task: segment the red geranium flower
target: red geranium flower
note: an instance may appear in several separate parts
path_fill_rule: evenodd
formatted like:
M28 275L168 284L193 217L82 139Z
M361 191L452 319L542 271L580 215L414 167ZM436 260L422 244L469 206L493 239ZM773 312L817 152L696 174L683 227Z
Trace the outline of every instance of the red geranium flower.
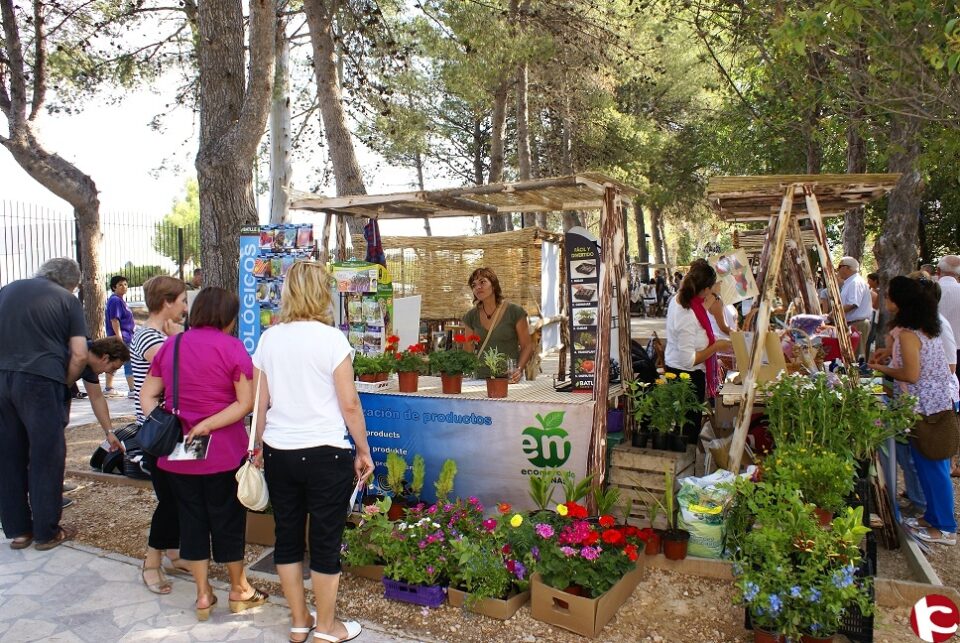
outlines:
M590 546L596 544L599 539L599 534L595 531L590 531L586 538L582 542L583 545Z
M649 540L650 538L654 536L654 530L649 527L638 530L637 537L638 537L645 542Z
M614 517L609 515L604 515L599 517L599 523L602 527L607 528L613 527L615 523Z
M626 537L636 537L640 531L637 527L630 525L626 525L628 526L623 527L621 531L623 532Z
M400 339L397 335L391 335L387 337L387 342L391 344L396 344L398 343Z
M512 551L512 546L508 543L504 544L501 550L503 554L509 555Z
M512 506L508 503L498 503L498 509L499 513L504 514L509 514L512 510Z
M479 342L482 340L481 339L478 335L472 334L473 335L469 335L466 339L467 342Z
M638 557L638 550L636 546L631 544L629 544L624 547L624 552L631 561L636 561Z
M622 545L625 541L624 535L618 530L614 529L610 529L603 532L601 537L605 543L612 545L618 546Z
M463 343L467 341L465 335L463 334L455 334L453 338L455 342L459 343Z
M567 502L566 506L568 510L568 516L572 519L583 519L587 518L588 514L586 507L578 504L575 502Z

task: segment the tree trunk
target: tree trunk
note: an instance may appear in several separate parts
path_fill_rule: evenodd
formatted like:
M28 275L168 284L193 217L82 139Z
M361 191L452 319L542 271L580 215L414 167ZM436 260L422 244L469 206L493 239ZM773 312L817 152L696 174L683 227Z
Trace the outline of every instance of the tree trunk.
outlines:
M276 66L270 116L270 139L271 205L270 224L281 224L287 220L292 168L290 160L291 135L291 122L289 92L289 68L288 63L289 43L286 33L287 18L278 19L276 34Z
M531 179L531 157L528 119L529 115L528 98L528 86L529 72L528 65L524 62L517 71L516 95L515 94L516 106L515 114L516 124L517 148L519 179L523 181ZM536 213L524 212L522 218L524 227L532 227L538 224Z
M919 212L923 184L918 169L920 122L916 117L896 115L891 118L890 151L888 171L902 175L896 186L890 193L888 199L887 215L883 225L883 231L873 246L878 266L881 300L879 306L882 328L885 324L887 316L883 300L889 280L896 276L906 274L917 268L917 243Z
M666 264L665 252L664 251L665 246L663 237L662 216L662 209L657 206L650 207L652 237L654 248L655 263L660 264Z
M843 255L853 257L860 261L864 250L865 236L864 207L860 206L845 212L844 219L843 242ZM857 112L858 116L848 125L846 133L847 145L847 173L862 173L866 171L867 164L866 153L866 143L860 131L864 111L860 108Z
M650 278L649 273L649 266L645 265L649 263L649 252L646 237L647 237L643 209L639 199L634 201L634 215L637 232L638 258L641 265L640 273L642 280L646 281Z
M333 26L336 0L305 0L304 7L311 38L319 104L324 126L324 131L335 178L338 196L367 194L359 164L357 160L350 131L347 125L337 68ZM363 224L353 217L347 217L351 234L361 234Z
M24 57L17 14L11 0L0 0L0 13L3 36L0 50L0 111L7 120L8 137L0 136L0 146L5 147L25 172L51 192L66 201L73 207L79 239L81 272L81 296L84 304L85 320L92 338L104 336L104 286L99 274L101 236L98 191L92 178L58 155L47 151L34 134L34 122L45 100L47 71L46 32L41 3L34 4L33 21L29 27L33 41L34 55L30 66ZM28 99L28 88L33 91Z
M251 0L249 24L249 68L245 55L242 3L238 0L205 0L198 4L199 37L198 42L200 125L200 142L196 163L198 174L200 209L200 229L205 285L213 285L236 291L238 284L239 234L241 225L258 224L253 185L253 162L268 119L274 71L276 28L276 5L272 0Z
M493 105L491 121L490 156L490 163L488 183L493 184L502 182L503 178L504 156L506 129L506 106L508 97L509 85L508 81L504 78L497 87L493 96ZM490 215L489 220L489 232L504 232L507 228L507 222L510 215ZM483 184L481 180L478 184Z
M417 170L418 187L420 191L425 191L425 185L423 167L423 156L418 150L414 157L416 172ZM432 236L431 226L429 217L424 217L423 222L425 235L429 237Z

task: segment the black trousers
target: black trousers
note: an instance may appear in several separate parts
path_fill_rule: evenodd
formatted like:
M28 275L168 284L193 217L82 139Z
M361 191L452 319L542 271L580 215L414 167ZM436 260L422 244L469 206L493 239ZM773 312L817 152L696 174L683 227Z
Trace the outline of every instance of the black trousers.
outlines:
M148 539L148 545L152 548L160 550L175 549L180 548L180 527L176 497L171 486L170 473L160 470L157 466L156 458L145 454L144 458L151 474L151 480L157 501L157 505L153 514Z
M702 402L706 401L706 375L704 371L700 370L685 371L665 366L665 372L678 375L685 373L689 375L696 390L697 398ZM693 411L687 414L685 423L682 430L683 434L689 443L697 443L702 426L702 412Z
M264 445L265 476L274 513L276 538L274 560L276 565L298 563L304 560L306 518L309 513L310 569L322 574L335 574L340 572L340 548L348 509L347 504L354 485L353 454L351 450L326 446L292 450L275 449Z
M236 470L212 474L192 475L166 472L176 501L179 516L180 532L180 557L186 560L197 561L210 560L212 544L213 560L218 563L230 563L244 560L246 510L237 498Z

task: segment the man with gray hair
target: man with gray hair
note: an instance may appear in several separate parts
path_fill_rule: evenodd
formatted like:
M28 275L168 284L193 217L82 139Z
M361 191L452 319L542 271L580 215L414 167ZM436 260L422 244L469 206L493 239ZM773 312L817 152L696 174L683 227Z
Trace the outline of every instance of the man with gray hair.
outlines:
M86 325L82 306L73 293L80 281L80 268L71 258L56 258L43 263L34 278L15 281L0 289L0 521L13 549L25 549L35 540L38 550L49 550L76 535L73 530L60 524L62 509L62 489L66 450L64 434L69 394L67 384L77 380L87 363Z
M840 296L842 307L842 313L847 324L855 329L860 335L859 343L857 349L857 356L865 359L867 354L867 346L870 328L870 321L872 314L872 301L869 285L859 273L860 269L860 264L858 260L849 256L841 257L835 272L841 280ZM844 320L838 319L837 324Z

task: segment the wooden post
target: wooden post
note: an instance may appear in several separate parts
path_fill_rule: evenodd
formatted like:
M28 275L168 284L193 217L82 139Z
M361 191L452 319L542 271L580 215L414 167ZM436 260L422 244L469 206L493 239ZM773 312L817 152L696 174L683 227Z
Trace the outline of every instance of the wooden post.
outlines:
M326 264L330 258L329 247L331 227L333 214L329 212L324 212L324 221L321 238L320 246L320 261Z
M615 187L606 186L604 195L603 206L600 212L600 237L603 241L601 252L603 277L599 283L597 324L598 330L594 386L594 416L587 463L587 475L593 475L591 486L596 489L603 485L606 473L607 400L609 389L609 356L612 314L610 305L616 278L615 269L617 249L623 252L625 236L622 229L622 219L617 208L617 195ZM586 505L591 512L595 511L595 503L591 494Z
M819 294L816 288L816 280L809 259L807 249L803 243L802 234L797 217L793 217L791 221L791 230L798 247L798 259L802 280L807 294L808 304L808 308L806 312L813 314L822 314L822 311L819 300Z
M767 275L770 274L768 269L770 253L773 245L773 241L775 237L778 218L778 215L775 214L770 217L766 231L764 245L759 260L759 267L756 277L756 281L759 293L763 293ZM759 301L755 301L754 307L759 306ZM756 321L756 315L753 318L754 325ZM747 327L743 330L749 330Z
M856 382L859 377L859 370L851 367L857 364L857 359L852 347L851 338L848 327L846 323L840 296L840 291L829 250L825 227L823 221L815 194L811 185L804 185L804 190L807 212L811 221L816 241L816 248L820 259L836 325L841 356L850 368L846 369ZM866 341L865 337L860 341Z
M754 333L750 365L743 380L744 392L730 449L729 471L738 473L755 400L756 378L761 366L765 343L771 315L772 303L776 291L777 277L780 271L792 208L796 185L790 184L785 191L780 210L776 223L776 233L769 255L770 259L760 296L756 327Z
M347 226L345 216L347 215L339 214L337 215L336 234L336 255L338 261L345 261L347 258Z
M629 267L628 253L629 247L629 240L627 236L627 226L626 209L622 204L620 194L617 194L617 211L624 213L620 219L624 235L610 239L607 244L612 246L614 269L614 278L618 286L618 330L619 354L618 359L620 363L621 379L622 384L633 379L632 362L632 355L630 346L631 334ZM628 414L631 409L627 408Z
M562 241L559 245L559 260L560 268L559 277L560 283L559 304L561 349L559 354L558 377L562 382L567 379L567 353L571 345L569 320L572 313L568 299L567 277L567 249Z

